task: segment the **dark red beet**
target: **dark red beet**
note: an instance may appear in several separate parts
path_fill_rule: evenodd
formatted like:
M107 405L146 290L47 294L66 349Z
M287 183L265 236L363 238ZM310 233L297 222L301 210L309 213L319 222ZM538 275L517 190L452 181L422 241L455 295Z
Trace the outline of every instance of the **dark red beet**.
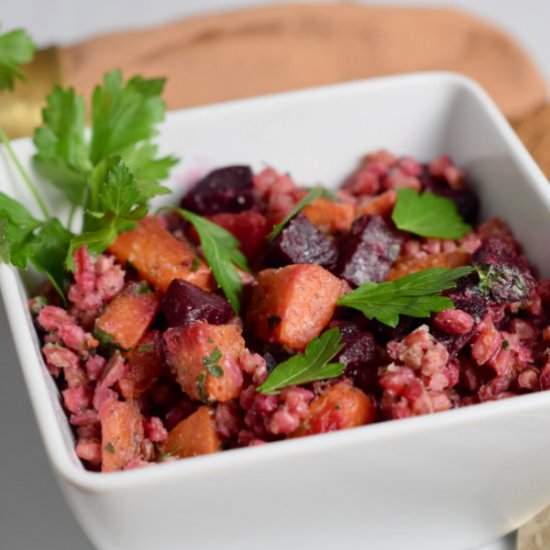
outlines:
M340 256L335 273L352 284L359 286L367 281L374 282L384 281L391 266L399 254L401 239L393 229L379 216L373 216L365 215L355 220L349 232L340 238Z
M479 217L480 206L478 197L465 184L462 189L456 190L451 188L445 179L440 177L435 177L430 174L428 169L425 165L420 177L422 184L423 190L427 190L450 199L454 202L459 212L466 222L472 224L476 224Z
M337 360L346 366L345 375L356 376L361 369L376 366L376 360L377 356L376 349L376 344L373 335L364 331L349 338L342 339L345 346L337 358Z
M273 371L277 365L278 363L277 359L270 352L266 352L263 356L264 360L265 360L267 369L269 373Z
M475 325L469 333L461 335L450 335L440 330L431 323L431 332L447 349L451 355L455 355L459 353L462 348L470 342L475 334L476 326L486 315L488 311L489 304L486 296L477 286L476 276L472 275L462 280L458 287L448 292L447 295L453 302L455 308L464 311L473 317L475 321Z
M337 249L331 238L324 234L300 212L291 220L274 242L268 253L267 261L271 265L281 266L291 264L315 264L327 267L334 266L337 260Z
M376 386L377 374L377 367L379 363L380 351L372 334L363 330L354 322L338 320L331 323L331 327L338 326L342 334L342 341L344 347L334 360L342 363L346 366L344 374L354 379L354 383L363 390L369 392L374 390Z
M259 212L252 210L238 213L220 213L209 217L210 220L224 228L235 236L241 242L241 250L249 260L256 258L261 252L265 244L266 238L270 228L265 216Z
M525 259L517 254L509 244L498 238L490 238L485 240L472 258L472 262L478 266L480 279L479 288L483 291L496 303L519 302L526 300L534 289L536 284Z
M251 169L247 166L229 166L212 171L197 183L183 198L181 202L181 207L203 215L211 215L222 212L239 212L252 209L257 206L257 199L253 189L253 175Z
M223 324L228 322L234 314L231 306L228 301L215 294L207 292L196 286L188 282L181 279L175 279L169 286L162 303L162 311L170 327L177 326L182 326L198 320L202 320L212 324Z
M488 305L486 297L480 289L474 284L468 284L468 285L454 289L447 293L448 297L451 298L456 309L462 310L471 315L477 323L485 317L488 309Z

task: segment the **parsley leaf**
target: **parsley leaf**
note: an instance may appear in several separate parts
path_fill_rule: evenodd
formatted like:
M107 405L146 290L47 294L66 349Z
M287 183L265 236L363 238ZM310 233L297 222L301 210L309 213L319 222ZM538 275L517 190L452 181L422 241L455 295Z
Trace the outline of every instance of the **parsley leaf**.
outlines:
M337 305L350 307L361 311L368 319L376 319L380 322L391 327L396 327L399 321L399 315L405 315L421 318L430 316L430 312L437 312L454 307L453 303L450 298L440 295L442 291L454 288L457 280L472 272L473 268L469 266L464 266L453 269L439 268L432 268L411 274L391 282L375 283L367 282L338 300Z
M26 269L28 258L28 248L34 237L34 230L40 225L39 221L35 219L25 207L5 194L0 192L0 218L2 221L2 227L1 236L3 252L2 257L2 261L11 263L16 267L22 269Z
M289 386L304 384L314 381L337 377L343 373L345 366L341 363L329 363L344 347L341 341L341 333L339 327L334 327L311 341L303 354L297 354L276 366L262 385L257 388L259 392L268 395L276 394L282 389Z
M315 187L308 192L305 197L298 202L294 206L283 220L278 224L274 226L267 238L268 242L273 242L276 238L290 221L297 214L305 207L318 198L325 196L330 197L333 195L327 190L320 187Z
M15 79L24 80L23 74L18 70L17 65L29 63L33 59L35 48L33 42L29 35L23 29L17 29L0 35L0 90L5 89L13 90Z
M96 86L92 96L92 136L90 157L93 164L97 164L101 160L113 154L122 154L129 148L135 146L139 143L150 139L156 135L155 125L164 120L165 104L160 96L163 91L165 79L145 79L137 75L124 84L120 70L115 70L106 74L104 78L103 86Z
M245 271L249 270L246 258L240 250L240 242L229 232L220 226L196 214L186 210L174 207L168 208L178 213L193 225L198 234L204 256L212 271L214 277L228 299L237 315L239 314L239 297L242 291L242 282L238 272L236 266Z
M47 105L42 111L44 126L37 128L34 137L34 141L37 151L33 159L34 165L37 171L65 194L71 204L82 205L85 199L87 175L92 167L88 157L89 153L87 144L85 140L85 104L82 97L76 95L73 87L65 89L56 86L47 98Z
M48 278L53 286L60 296L64 297L64 288L66 281L66 273L64 269L64 261L72 235L56 218L44 222L35 238L34 250L30 261L37 270L45 274Z
M146 79L135 77L124 83L120 71L116 70L105 75L103 85L95 88L92 99L92 126L90 144L85 138L85 102L81 96L76 95L73 88L63 89L57 85L47 99L47 106L42 110L43 126L35 130L34 141L37 151L33 160L37 171L63 192L72 205L93 212L98 208L98 191L97 182L104 178L113 162L122 159L133 174L143 203L157 195L170 193L168 189L158 184L158 180L165 179L178 159L171 156L157 158L158 147L148 141L157 134L156 125L164 119L165 104L160 96L164 86L164 79Z
M112 213L116 216L126 216L131 213L134 206L141 201L141 195L137 185L135 177L120 159L108 172L102 186L100 193L100 203L104 210Z
M131 229L139 219L143 218L147 213L147 197L141 193L134 175L119 157L111 157L94 169L90 178L90 191L88 201L91 209L86 212L84 223L84 232L72 239L68 251L65 264L70 269L74 269L73 254L80 247L86 245L91 253L100 253L113 243L119 233Z
M397 192L398 198L392 214L392 220L399 229L425 237L453 239L459 239L471 230L471 226L464 222L453 202L449 199L427 191L421 194L411 189L401 189Z
M124 83L120 71L113 71L105 76L103 85L95 88L92 99L92 119L91 140L86 139L85 124L85 101L71 88L54 87L42 112L43 125L36 129L34 137L36 153L33 159L36 170L61 191L72 206L68 226L76 212L83 211L82 233L75 236L56 219L50 216L44 201L31 178L17 158L8 139L0 127L0 141L34 197L46 221L36 220L24 206L0 193L0 261L24 270L31 263L48 277L61 296L67 279L64 268L74 269L73 253L81 246L87 246L91 253L101 253L114 241L119 233L130 229L147 214L149 199L171 191L157 182L165 178L178 159L170 156L158 158L158 147L149 141L156 133L156 124L164 119L165 104L160 97L164 86L164 79L147 79L137 76ZM0 87L13 87L14 78L21 78L15 63L30 61L34 51L32 43L24 31L14 31L0 36Z
M63 261L72 234L63 227L57 219L52 219L42 222L35 219L21 204L0 192L0 261L11 264L20 269L26 269L30 261L38 271L45 274L50 280L56 290L63 296L63 290L65 279L63 268Z
M224 373L223 369L218 363L222 356L222 355L218 347L215 347L213 351L209 355L202 358L201 361L209 373L216 378L220 378Z
M171 192L165 187L160 188L156 181L166 179L169 175L171 168L178 163L178 158L171 156L157 158L158 149L157 145L147 142L124 153L123 158L126 163L135 174L142 194L147 195L151 198L157 195Z

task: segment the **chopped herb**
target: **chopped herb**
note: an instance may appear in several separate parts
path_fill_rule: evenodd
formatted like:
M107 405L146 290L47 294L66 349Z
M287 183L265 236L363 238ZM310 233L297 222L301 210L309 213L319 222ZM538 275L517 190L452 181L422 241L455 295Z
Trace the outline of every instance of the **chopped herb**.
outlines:
M138 346L137 348L138 352L142 353L146 353L150 352L154 350L154 345L151 341L150 343L143 344Z
M137 295L143 295L152 293L152 289L148 282L143 280L137 283L134 288L134 294Z
M398 197L392 215L392 219L398 228L424 237L455 239L461 238L473 228L464 222L453 201L445 197L437 195L429 191L420 194L411 189L405 188L397 192Z
M504 350L508 350L510 348L510 344L508 340L506 339L504 339L502 343L501 348Z
M457 280L472 272L473 268L469 266L464 266L455 269L433 268L411 274L391 282L377 283L367 282L339 299L337 303L341 306L351 307L360 311L369 319L374 319L391 327L396 327L399 321L399 315L421 318L430 316L431 312L436 312L455 307L450 298L441 295L442 291L454 288Z
M259 392L269 395L275 394L285 387L309 383L314 381L337 377L343 373L345 366L341 363L329 363L343 348L341 341L341 333L339 327L334 327L311 341L303 354L297 354L276 366L262 385L257 388Z
M105 446L105 448L109 453L114 454L115 454L116 451L114 445L110 442L108 442Z
M208 396L207 396L205 384L206 384L206 374L202 371L197 378L196 383L196 389L200 399L203 403L208 403Z
M278 316L274 315L270 315L267 319L268 331L271 332L281 323L282 319Z
M505 264L492 264L487 267L483 267L478 265L473 265L479 278L478 287L485 295L491 295L494 301L498 303L522 301L526 298L529 291L529 288L524 279L521 272L518 267Z
M202 358L201 362L205 367L210 374L216 378L220 378L224 373L223 369L218 363L222 356L222 355L218 347L215 347L213 351L207 356Z
M334 407L336 410L340 410L341 408L341 407L340 403L336 402L334 406Z
M268 242L273 242L276 238L290 221L297 214L305 207L318 198L325 196L329 198L334 195L322 187L315 187L310 190L303 199L302 199L294 206L283 220L278 224L274 226L267 238Z
M158 456L158 460L163 460L172 456L178 452L180 449L181 451L181 446L178 446L172 450L161 454Z
M199 269L201 260L199 256L194 256L189 268L191 272L195 272Z
M38 295L31 299L29 303L30 303L30 308L31 312L33 315L37 315L43 307L47 306L48 305L48 301L46 297L42 295Z
M99 342L101 347L110 348L117 347L114 341L114 336L108 333L97 327L94 327L93 331L93 335Z

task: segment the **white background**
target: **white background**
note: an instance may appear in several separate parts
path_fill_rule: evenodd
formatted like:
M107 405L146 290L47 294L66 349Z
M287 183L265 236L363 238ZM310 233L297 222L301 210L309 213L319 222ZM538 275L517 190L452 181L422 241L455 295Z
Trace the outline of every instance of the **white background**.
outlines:
M45 457L20 372L4 312L3 306L0 315L0 550L86 550L91 548L72 516L60 493ZM0 21L5 29L22 26L29 30L40 45L67 44L101 32L158 24L179 17L221 9L268 4L263 0L0 0ZM496 23L511 33L526 47L550 83L550 0L456 0L447 2L425 1L421 3L462 8ZM378 0L369 3L410 5L420 3L412 0L402 0L395 2ZM509 548L504 542L499 548Z

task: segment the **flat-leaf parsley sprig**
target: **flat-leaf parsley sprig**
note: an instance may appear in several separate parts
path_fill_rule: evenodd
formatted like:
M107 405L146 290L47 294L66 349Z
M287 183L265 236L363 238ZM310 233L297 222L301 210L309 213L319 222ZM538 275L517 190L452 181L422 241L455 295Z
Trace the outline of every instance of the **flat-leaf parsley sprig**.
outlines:
M337 326L326 331L317 338L312 339L304 353L295 355L275 367L263 384L256 388L258 392L268 395L279 393L283 388L341 376L345 368L344 364L337 362L329 362L345 347L341 342L341 331Z
M248 273L249 269L246 258L240 249L240 241L233 235L225 229L218 225L195 213L176 207L163 207L158 211L171 210L177 213L194 226L198 234L203 254L212 272L217 283L221 288L232 306L237 315L240 309L239 298L242 291L242 282L237 267Z
M398 229L410 232L420 236L426 237L452 239L460 239L472 229L470 225L464 222L453 201L445 197L426 191L420 194L413 190L405 188L397 192L398 197L392 213L392 219Z
M353 308L359 310L369 319L374 319L391 327L396 327L399 321L399 316L404 315L421 318L430 316L431 312L437 312L454 307L452 300L446 296L440 295L442 291L455 288L457 280L471 273L474 268L470 266L463 266L453 269L449 269L437 267L416 272L391 282L375 283L367 282L342 297L337 301L338 305Z
M325 197L332 198L332 193L327 189L320 187L313 188L298 202L294 206L281 222L275 225L267 238L268 242L272 243L275 239L289 222L295 216L304 208L315 200L321 197Z
M6 89L11 90L14 88L15 80L25 80L24 76L20 71L18 66L31 62L34 56L35 50L35 46L31 38L25 30L21 29L15 29L0 35L0 90Z
M157 125L164 119L165 104L161 97L165 79L145 79L137 75L125 82L119 69L106 74L102 84L95 87L91 103L91 128L88 135L85 128L86 110L84 99L71 88L54 87L42 112L43 124L34 133L35 154L33 160L36 171L61 192L71 207L67 227L50 215L45 202L29 174L18 160L4 132L0 128L0 139L7 153L35 198L44 219L38 220L22 205L0 192L0 260L25 270L29 262L48 277L57 291L63 296L67 277L65 268L74 269L73 254L78 247L87 246L91 253L101 253L114 241L119 233L130 229L147 214L150 198L171 192L157 182L168 176L177 159L171 156L159 157L157 147L151 140L157 133ZM13 88L15 78L23 78L17 67L17 63L30 61L35 48L25 31L13 31L0 36L0 88ZM74 216L79 211L83 213L81 234L74 235L70 230Z

